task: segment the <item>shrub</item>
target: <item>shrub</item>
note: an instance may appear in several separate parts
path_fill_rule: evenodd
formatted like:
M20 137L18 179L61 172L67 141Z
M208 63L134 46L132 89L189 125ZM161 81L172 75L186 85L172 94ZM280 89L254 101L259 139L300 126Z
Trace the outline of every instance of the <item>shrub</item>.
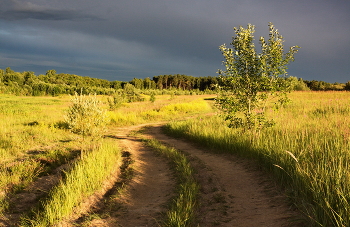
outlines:
M114 95L108 98L109 109L111 110L115 110L119 108L122 104L123 103L127 102L127 100L126 93L122 92L116 92Z
M74 133L85 135L93 136L94 135L98 135L101 131L106 122L106 111L101 108L101 102L97 99L96 95L94 96L89 95L89 96L75 94L75 96L71 99L72 103L65 116L65 121L67 124L69 129Z
M155 94L153 93L151 93L150 98L150 102L154 103L156 99Z

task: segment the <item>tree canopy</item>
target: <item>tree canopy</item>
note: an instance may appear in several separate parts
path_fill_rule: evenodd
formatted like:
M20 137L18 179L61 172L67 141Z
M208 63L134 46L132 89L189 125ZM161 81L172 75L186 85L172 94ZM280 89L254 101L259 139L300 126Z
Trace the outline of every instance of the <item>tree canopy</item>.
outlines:
M250 24L245 28L241 26L238 28L234 28L235 36L232 37L231 47L228 47L224 44L219 47L225 59L223 62L226 70L219 70L219 84L222 91L217 101L218 105L225 112L225 118L229 123L229 127L241 127L249 129L254 129L272 125L272 121L265 118L265 110L267 101L272 98L279 97L280 104L285 101L285 95L290 87L286 77L287 71L287 64L294 60L294 55L298 50L299 46L292 46L286 54L284 51L283 38L273 24L269 22L269 39L266 41L264 37L260 37L261 53L258 53L255 47L254 40L255 26Z

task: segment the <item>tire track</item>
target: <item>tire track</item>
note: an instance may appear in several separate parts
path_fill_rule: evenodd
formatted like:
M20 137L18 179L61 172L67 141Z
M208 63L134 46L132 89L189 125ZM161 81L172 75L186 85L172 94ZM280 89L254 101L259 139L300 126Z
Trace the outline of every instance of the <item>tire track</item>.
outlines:
M140 129L143 125L130 127L120 128L115 131L110 133L112 137L116 138L123 151L130 153L134 162L132 165L134 176L125 188L125 191L115 198L109 205L116 208L114 212L110 213L108 218L104 219L97 219L92 221L90 226L118 226L122 227L133 226L159 226L164 212L166 212L166 205L172 197L175 185L172 173L165 159L158 156L138 138L129 134L133 131Z

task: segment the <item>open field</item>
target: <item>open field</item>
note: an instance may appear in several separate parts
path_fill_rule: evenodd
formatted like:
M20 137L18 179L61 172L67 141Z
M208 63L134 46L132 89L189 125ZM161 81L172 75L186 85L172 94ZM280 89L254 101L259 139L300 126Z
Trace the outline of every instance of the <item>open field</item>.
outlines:
M168 133L196 141L204 148L213 150L221 156L230 155L230 159L240 156L240 160L247 159L256 160L268 176L272 173L273 179L283 185L290 200L303 214L298 219L308 219L316 226L349 226L350 194L349 162L350 136L350 92L294 92L290 96L293 102L277 111L270 110L268 114L276 119L276 126L253 135L234 129L228 129L212 107L213 101L203 100L214 95L198 96L157 95L154 102L148 101L150 97L145 95L145 102L127 103L115 110L108 110L107 96L98 96L107 112L108 123L101 138L97 138L75 134L62 127L65 114L70 105L70 96L48 97L19 97L0 94L0 201L2 226L12 226L20 223L21 226L49 226L64 220L67 226L97 226L92 223L115 223L98 226L117 226L119 216L136 217L130 213L135 207L124 208L123 202L133 199L122 194L128 195L130 188L137 188L155 178L148 178L147 171L152 172L152 165L157 166L157 162L165 162L162 172L170 171L163 182L169 182L168 187L182 188L186 191L166 189L161 203L152 205L158 214L148 214L157 217L158 226L177 226L169 223L171 219L181 221L174 215L188 208L184 213L193 214L185 226L208 225L228 226L238 220L244 226L251 221L248 217L239 219L239 210L223 206L228 201L237 207L237 203L243 203L224 190L230 191L227 185L215 185L210 188L225 188L219 193L205 191L211 197L208 208L215 205L217 211L221 210L221 220L204 220L200 215L206 186L216 182L196 178L199 185L195 182L189 182L187 186L181 186L184 180L174 181L178 168L166 163L172 159L176 160L177 151L163 147L155 141L149 144L164 152L164 159L158 159L145 148L138 136L132 134L131 125L148 124L152 122L170 122L166 127ZM135 173L125 177L135 179L122 184L132 186L120 188L115 182L122 174L119 169L126 163L125 155L130 153L132 161L129 161ZM98 191L101 195L97 197L108 203L118 203L118 209L110 208L111 204L94 203L91 208L80 209L80 205ZM277 227L286 217L275 215L276 220L264 219L271 209L260 207L262 218L260 223L274 223ZM209 168L211 161L206 159L199 153L186 152L189 159L200 159ZM240 163L236 161L227 164L227 168L218 171L225 171L233 176ZM192 179L190 175L203 168L191 161L191 165L197 166L193 173L185 167L180 167L189 174L185 179ZM15 204L25 195L32 195L22 207ZM253 188L259 196L268 200L268 196L261 192L259 188ZM178 163L188 165L185 157L180 154ZM187 197L188 204L181 208L182 199ZM276 207L284 206L282 201ZM145 188L142 192L146 200ZM208 177L203 169L204 178ZM129 209L128 214L122 209ZM78 217L85 217L84 222ZM109 180L109 186L104 183Z

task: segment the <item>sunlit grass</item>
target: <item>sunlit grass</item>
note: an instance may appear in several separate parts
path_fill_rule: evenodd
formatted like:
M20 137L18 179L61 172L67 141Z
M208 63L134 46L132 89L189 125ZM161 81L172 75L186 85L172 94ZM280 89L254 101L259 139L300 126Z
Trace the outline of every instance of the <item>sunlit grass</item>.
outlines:
M22 226L51 226L58 223L71 215L76 207L86 198L91 195L97 190L101 189L104 181L117 169L121 162L121 153L116 147L115 141L111 140L104 140L100 146L90 151L84 152L82 156L66 174L65 179L60 182L59 185L52 190L47 201L43 203L43 209L36 212L34 218L30 219L24 219Z
M115 126L132 125L145 123L148 122L166 121L168 120L179 119L197 114L203 113L207 113L213 111L208 102L203 99L209 97L213 97L213 95L209 96L208 95L198 96L176 96L172 97L168 95L162 96L156 96L156 101L153 103L149 101L133 103L125 103L121 107L114 111L108 111L111 126Z
M75 136L62 130L58 129L53 125L63 117L63 112L66 107L68 97L20 97L8 95L0 95L0 192L0 214L8 207L6 200L9 194L13 193L25 187L29 184L38 176L48 170L47 163L54 164L70 158L70 150L76 150L78 145L74 140ZM43 163L44 158L48 160L44 165Z
M274 174L287 187L289 194L294 200L295 204L311 219L314 225L329 226L350 226L350 174L350 154L350 127L350 92L295 92L290 95L293 103L275 113L272 109L267 115L274 117L277 124L274 128L267 129L253 135L239 130L227 128L222 120L218 116L203 118L199 118L185 122L174 122L168 125L168 129L171 133L184 136L196 141L202 145L212 149L217 152L235 153L245 157L256 159Z

